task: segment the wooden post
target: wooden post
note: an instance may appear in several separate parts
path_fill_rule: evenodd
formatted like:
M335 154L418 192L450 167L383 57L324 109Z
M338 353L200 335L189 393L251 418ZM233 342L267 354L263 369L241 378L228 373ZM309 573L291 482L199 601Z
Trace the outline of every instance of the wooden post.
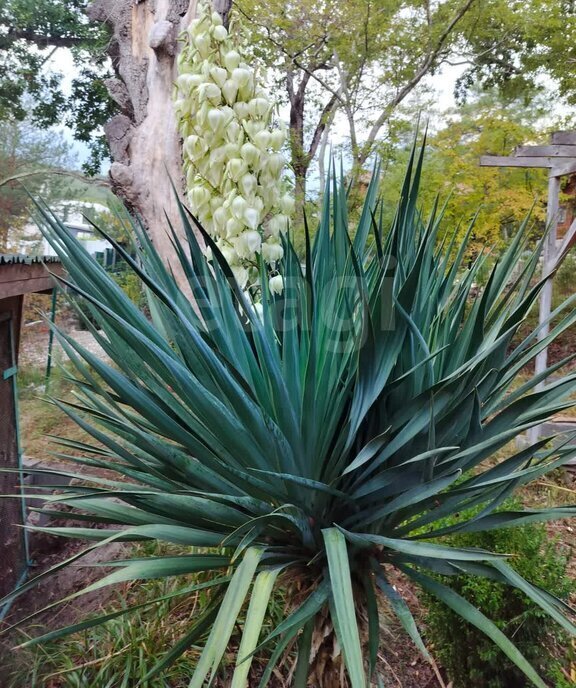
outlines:
M576 131L563 131L553 133L551 145L525 146L518 147L513 156L481 156L480 166L535 168L549 168L547 214L547 236L543 247L542 266L542 278L548 277L558 265L565 252L569 249L576 238L576 222L572 224L560 249L557 248L557 226L559 206L560 177L576 173ZM542 341L550 332L548 320L552 311L553 279L548 279L542 290L540 300L538 341ZM548 363L548 351L546 346L537 356L535 362L535 375L541 375L546 371ZM530 429L529 436L531 443L537 442L540 432L540 426ZM545 388L546 380L544 379L537 385L536 390L540 391Z
M543 277L548 276L555 266L557 250L556 246L557 236L557 223L559 207L560 178L550 174L548 188L547 222L548 234L544 246L542 271ZM547 322L552 309L553 281L549 279L543 287L540 300L539 317L539 325L542 325L538 335L538 341L544 339L549 333L550 328ZM537 355L535 363L535 375L545 372L547 365L547 347ZM537 385L537 390L542 390L545 386L544 380Z

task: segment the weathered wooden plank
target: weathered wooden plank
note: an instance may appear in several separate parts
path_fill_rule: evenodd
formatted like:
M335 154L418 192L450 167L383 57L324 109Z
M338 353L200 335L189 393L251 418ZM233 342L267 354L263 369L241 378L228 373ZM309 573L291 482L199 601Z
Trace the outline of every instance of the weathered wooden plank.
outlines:
M0 284L0 301L7 298L32 293L42 293L51 291L55 285L54 279L48 275L48 276L8 282L4 282Z
M509 167L532 168L551 168L557 166L558 159L549 157L528 157L498 156L486 155L480 157L480 166L497 167Z
M557 160L559 164L553 167L550 171L550 177L559 177L574 174L576 173L576 160L571 162L567 162L563 164L561 160Z
M7 298L28 293L42 292L51 290L54 285L54 281L44 264L38 263L33 264L7 264L0 266L0 299ZM54 264L49 266L52 272L59 275L63 275L63 268L61 264Z
M552 134L551 140L553 144L566 145L576 145L576 131L557 131Z
M524 157L547 157L570 158L576 158L576 145L562 145L544 145L520 146L515 149L515 156Z

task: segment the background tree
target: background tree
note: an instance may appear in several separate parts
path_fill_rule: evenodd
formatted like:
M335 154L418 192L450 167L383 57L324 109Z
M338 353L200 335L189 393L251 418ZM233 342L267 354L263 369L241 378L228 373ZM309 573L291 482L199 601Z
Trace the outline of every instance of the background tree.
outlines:
M51 172L55 168L59 170L75 167L75 159L70 146L61 133L53 130L40 130L27 120L20 122L13 120L0 122L0 251L7 251L10 244L20 238L20 232L30 216L30 199L27 191L41 195L49 203L59 200L70 191L70 178ZM41 171L45 172L24 177L25 185L19 180L5 182L6 179Z
M545 70L554 78L562 95L575 97L575 80L566 68L568 54L563 47L564 36L572 36L576 30L576 12L574 4L552 0L530 0L520 3L507 0L446 0L442 2L415 0L355 0L345 3L334 0L322 3L297 1L287 4L281 0L238 0L237 4L251 23L256 52L274 69L290 109L291 151L297 198L303 202L309 168L336 113L345 119L349 135L349 151L357 175L383 136L390 134L399 108L445 65L468 65L458 84L458 93L462 102L476 82L488 87L496 85L511 95L533 95L542 85L537 76Z
M84 166L86 172L96 174L108 150L101 127L112 116L114 108L105 88L105 79L111 75L108 57L106 53L109 37L105 27L90 23L85 13L87 0L4 0L0 5L0 119L28 120L42 129L62 122L71 128L75 138L89 146L91 156ZM77 71L70 88L65 90L63 75L50 68L53 55L58 49L70 49Z
M474 235L470 245L473 250L505 244L522 220L530 213L537 229L542 229L546 213L547 176L545 170L533 169L479 167L478 162L482 154L511 155L516 146L528 143L547 143L550 129L573 126L574 122L551 123L543 117L548 107L544 99L538 99L527 105L520 99L505 101L494 93L477 92L469 103L443 114L444 127L429 136L429 144L424 165L426 182L422 189L420 198L422 211L425 215L431 211L439 193L441 206L445 201L446 227L452 228L460 221L462 237L467 229L467 223L476 215ZM405 132L393 148L385 145L378 151L385 162L384 183L382 187L384 212L390 215L399 195L403 171L412 145L413 132Z
M379 140L388 134L399 108L426 83L426 79L446 65L456 64L468 66L458 85L460 98L464 98L473 84L494 85L511 93L532 93L542 86L542 73L551 76L559 94L569 100L576 98L575 80L568 66L573 59L576 12L573 2L554 0L438 0L363 0L284 3L280 0L238 0L237 7L252 20L254 52L272 66L290 107L291 160L295 175L297 195L302 201L311 164L326 141L326 133L335 117L343 117L349 130L350 153L357 172L365 164ZM100 89L104 87L102 46L105 42L115 75L105 83L119 110L106 126L113 161L111 175L117 192L143 217L163 254L171 249L164 231L164 209L173 217L172 191L165 167L178 187L181 181L180 146L171 102L179 35L195 14L195 0L95 0L87 7L91 25L80 17L86 1L10 0L2 8L1 50L6 74L28 84L33 93L51 93L46 121L65 105L78 131L98 133L100 124L110 112L110 101L86 98L79 86L76 99L58 95L58 83L45 69L46 47L70 46L83 68L92 63L99 69L96 82ZM85 103L101 105L82 114ZM4 80L4 89L22 89ZM231 3L217 0L226 13ZM86 90L90 80L79 77Z

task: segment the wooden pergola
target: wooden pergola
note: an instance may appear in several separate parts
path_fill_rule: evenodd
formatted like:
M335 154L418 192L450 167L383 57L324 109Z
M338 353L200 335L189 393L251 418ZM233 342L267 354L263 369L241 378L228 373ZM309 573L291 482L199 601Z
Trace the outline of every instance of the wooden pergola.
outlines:
M561 178L576 173L576 131L559 131L552 134L550 145L519 146L513 156L481 156L480 166L499 167L544 168L549 169L548 182L547 219L548 234L544 245L542 273L544 278L554 271L565 254L576 241L576 219L570 226L559 246L557 232ZM539 323L541 327L538 337L541 341L549 334L549 319L552 306L552 281L548 280L543 288L540 300ZM535 371L537 375L546 371L548 356L547 348L537 355ZM538 385L541 390L544 386L545 380Z
M0 473L0 495L14 495L14 499L0 500L0 538L3 544L3 565L0 574L0 599L14 588L25 573L28 561L27 544L22 526L25 518L22 496L17 484L22 482L22 468L18 426L18 407L16 389L16 378L24 298L27 293L51 293L55 286L53 278L48 272L43 262L51 262L50 269L56 274L63 274L63 268L56 258L36 259L18 255L0 255L0 466L17 472ZM8 610L0 608L0 619Z

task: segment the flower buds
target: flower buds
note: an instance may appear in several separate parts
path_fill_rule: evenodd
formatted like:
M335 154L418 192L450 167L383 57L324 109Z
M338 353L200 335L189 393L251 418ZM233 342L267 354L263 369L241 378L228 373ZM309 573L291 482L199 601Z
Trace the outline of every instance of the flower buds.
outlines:
M224 26L219 25L214 28L213 33L213 37L219 42L225 41L228 36L228 32Z

